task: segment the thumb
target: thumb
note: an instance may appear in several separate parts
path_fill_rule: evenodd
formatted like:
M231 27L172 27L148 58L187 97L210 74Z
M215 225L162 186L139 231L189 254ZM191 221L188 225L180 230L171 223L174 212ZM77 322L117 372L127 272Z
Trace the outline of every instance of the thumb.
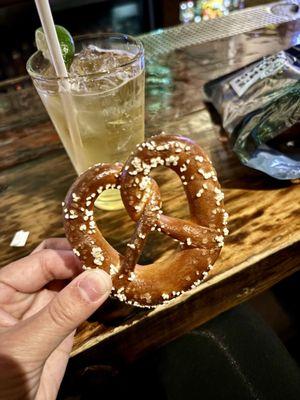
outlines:
M49 304L31 318L27 320L23 327L23 337L34 337L34 341L31 342L29 346L33 353L42 359L47 356L70 334L98 308L102 305L109 295L111 288L111 278L107 273L100 269L98 270L89 270L82 273L53 298ZM28 330L28 336L24 331Z

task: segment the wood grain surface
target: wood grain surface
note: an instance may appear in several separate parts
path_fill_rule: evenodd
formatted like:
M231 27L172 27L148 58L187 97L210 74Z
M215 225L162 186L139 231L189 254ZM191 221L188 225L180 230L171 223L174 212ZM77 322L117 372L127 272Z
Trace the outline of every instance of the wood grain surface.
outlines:
M112 301L79 328L74 344L72 364L82 366L94 362L120 363L134 359L147 351L169 341L231 307L266 289L300 267L299 245L300 239L300 186L281 181L276 181L265 175L242 166L233 152L220 126L217 116L203 104L201 90L204 78L199 73L205 64L202 58L197 59L191 56L192 49L188 49L151 65L147 80L147 136L162 131L185 135L197 140L210 155L225 193L225 207L230 216L229 223L230 236L226 240L224 248L208 280L197 288L165 305L149 312L124 306ZM75 173L50 122L46 122L37 126L0 133L0 260L1 266L26 255L46 237L63 236L61 213L61 202L75 177ZM181 218L187 218L188 212L185 196L179 179L170 170L162 169L152 173L161 186L164 213ZM120 251L124 249L134 227L124 210L111 212L96 212L97 223L109 242ZM174 251L174 242L155 232L148 241L141 262L146 263L170 254ZM28 243L24 248L14 248L9 246L14 233L21 229L30 231ZM259 34L264 36L265 52L271 52L272 42L277 50L280 29L275 36L274 29ZM252 59L261 57L261 52L253 53L253 41L249 51ZM245 59L249 62L247 47L245 43L239 50L245 52ZM217 63L213 75L222 74ZM239 65L245 62L238 53ZM223 53L223 65L228 61ZM258 42L262 43L262 36L258 36Z

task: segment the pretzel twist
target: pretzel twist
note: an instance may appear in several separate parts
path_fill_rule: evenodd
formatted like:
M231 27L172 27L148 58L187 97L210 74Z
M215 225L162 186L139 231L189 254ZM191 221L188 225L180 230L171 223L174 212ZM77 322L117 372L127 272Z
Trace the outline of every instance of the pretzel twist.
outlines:
M129 304L142 307L152 307L165 302L200 284L206 276L217 258L224 243L224 237L229 233L226 227L228 215L223 208L223 195L211 162L199 145L187 138L162 134L154 137L138 146L134 154L130 156L123 167L121 163L111 164L98 164L88 170L79 177L71 187L66 197L64 205L64 223L66 235L74 249L75 253L83 263L83 268L101 268L111 275L113 283L112 295ZM94 201L104 189L120 188L123 202L128 214L137 223L124 255L119 254L104 238L95 223L93 216ZM181 178L189 205L191 222L163 215L160 192L156 183L148 174L158 166L164 166L172 169ZM144 266L137 264L148 234L155 229L181 242L181 249L168 259Z

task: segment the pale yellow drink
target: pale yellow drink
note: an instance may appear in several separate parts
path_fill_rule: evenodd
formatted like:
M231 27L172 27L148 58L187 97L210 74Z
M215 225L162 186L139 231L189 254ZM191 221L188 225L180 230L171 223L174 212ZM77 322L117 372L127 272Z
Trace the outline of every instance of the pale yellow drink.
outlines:
M69 88L82 144L73 146L58 87L51 79L52 70L51 65L43 60L36 60L45 79L33 79L38 92L73 164L78 174L84 171L95 163L125 161L129 154L144 138L144 61L126 49L101 49L97 43L97 47L90 45L84 48L76 55L70 68ZM117 209L122 207L119 190L107 190L98 199L96 205L103 209Z

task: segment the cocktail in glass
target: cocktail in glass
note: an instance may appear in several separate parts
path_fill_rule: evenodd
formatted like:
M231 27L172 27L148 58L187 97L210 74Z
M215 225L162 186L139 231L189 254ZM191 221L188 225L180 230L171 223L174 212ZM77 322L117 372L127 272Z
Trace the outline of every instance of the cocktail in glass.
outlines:
M123 162L138 143L142 142L144 138L144 98L145 94L144 81L144 54L141 42L129 36L121 34L98 34L79 37L75 40L75 55L69 70L69 78L57 78L51 64L40 51L32 55L27 64L27 69L46 109L78 174L83 173L88 167L100 162ZM72 143L72 128L67 120L61 93L61 87L68 88L68 95L72 105L81 143ZM118 189L112 189L104 192L96 202L97 207L104 209L118 209L123 207Z

